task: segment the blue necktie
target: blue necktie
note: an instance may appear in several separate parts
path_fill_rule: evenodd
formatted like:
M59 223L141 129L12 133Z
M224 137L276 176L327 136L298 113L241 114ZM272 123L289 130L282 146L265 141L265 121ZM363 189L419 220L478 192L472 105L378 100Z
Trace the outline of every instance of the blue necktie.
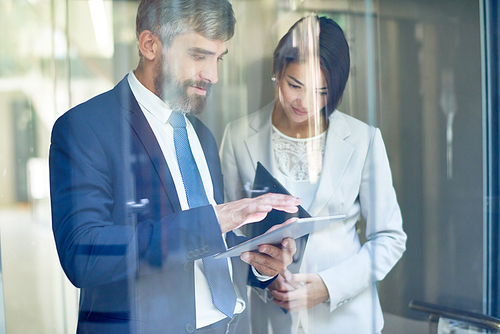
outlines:
M190 147L187 134L185 117L182 113L173 111L168 121L172 126L174 130L174 142L177 159L185 190L189 207L192 208L207 205L209 204L199 171ZM210 289L213 305L228 317L232 318L236 303L236 295L230 276L227 259L215 259L211 256L203 258L204 271Z

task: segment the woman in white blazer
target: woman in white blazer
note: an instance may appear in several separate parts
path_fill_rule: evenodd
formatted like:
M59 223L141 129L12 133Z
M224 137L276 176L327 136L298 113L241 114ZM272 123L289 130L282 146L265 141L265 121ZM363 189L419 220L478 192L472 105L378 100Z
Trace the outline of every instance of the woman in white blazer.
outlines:
M336 110L347 82L350 64L348 46L342 30L334 21L323 17L309 16L298 21L280 41L274 53L273 74L277 84L277 99L262 109L228 125L224 135L221 151L226 201L232 201L246 196L244 185L253 181L256 166L259 161L294 195L302 198L302 206L313 216L347 214L346 218L312 234L308 238L299 271L286 278L280 275L266 291L252 290L250 302L253 333L328 333L351 334L380 333L383 327L383 318L375 282L382 280L400 258L405 250L406 236L402 228L402 218L393 186L389 163L383 141L379 130ZM357 233L356 223L361 215L366 221L366 241L362 246ZM319 25L319 58L310 55L314 32Z

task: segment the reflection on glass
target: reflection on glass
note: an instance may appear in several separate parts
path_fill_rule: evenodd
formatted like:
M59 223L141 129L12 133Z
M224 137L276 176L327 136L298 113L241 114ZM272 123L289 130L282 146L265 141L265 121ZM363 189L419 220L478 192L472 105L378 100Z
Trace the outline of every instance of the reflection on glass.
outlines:
M348 78L350 66L349 46L339 25L326 17L308 16L295 23L279 42L273 56L272 74L276 82L276 99L260 110L228 125L222 142L222 160L226 200L236 200L242 193L242 186L253 179L257 163L261 163L294 195L302 199L301 205L313 216L348 214L343 221L312 233L298 242L301 258L295 262L265 290L253 288L250 293L252 329L255 333L379 333L383 326L383 317L375 284L384 278L404 252L406 236L402 229L401 215L393 187L390 169L380 131L337 110ZM362 246L355 226L362 213L366 222L366 241Z
M98 47L96 40L104 35L92 29L91 10L92 1L59 1L33 0L27 1L1 1L0 6L0 20L2 27L0 57L0 114L2 118L2 137L0 141L0 160L2 180L0 184L0 214L2 245L2 260L6 333L75 333L78 305L78 292L65 277L58 260L51 227L47 157L51 130L55 119L72 105L112 86L113 30L108 28L109 35L106 46ZM113 23L113 10L120 14L120 19L133 20L134 16L126 15L129 7L135 12L136 4L132 2L115 4L110 1L101 1L104 18L110 28ZM127 31L121 30L121 41Z

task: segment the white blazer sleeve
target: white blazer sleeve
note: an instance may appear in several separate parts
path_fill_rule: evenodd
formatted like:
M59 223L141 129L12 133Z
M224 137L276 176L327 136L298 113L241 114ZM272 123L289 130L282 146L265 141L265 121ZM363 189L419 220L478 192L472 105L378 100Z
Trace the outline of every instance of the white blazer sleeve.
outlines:
M234 151L235 147L233 143L232 132L231 128L233 124L227 124L222 141L220 150L220 154L224 184L224 188L225 202L228 202L240 199L245 197L243 193L244 190L239 171Z
M400 258L405 250L406 236L402 228L402 217L393 186L389 163L380 131L376 129L373 133L362 172L357 201L361 208L361 213L366 221L366 235L367 241L361 248L357 254L351 256L329 268L318 273L326 284L330 295L330 311L350 300L376 281L382 280Z

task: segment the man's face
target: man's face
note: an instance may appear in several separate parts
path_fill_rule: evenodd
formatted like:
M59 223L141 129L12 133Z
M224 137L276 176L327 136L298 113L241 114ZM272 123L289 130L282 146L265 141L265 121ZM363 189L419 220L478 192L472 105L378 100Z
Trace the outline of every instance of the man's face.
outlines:
M155 66L155 86L156 94L166 101L173 110L178 110L193 114L198 114L204 111L206 105L206 101L211 85L218 81L218 63L227 52L226 43L222 41L207 39L197 33L188 33L176 37L169 48L164 48L162 56L158 57Z

